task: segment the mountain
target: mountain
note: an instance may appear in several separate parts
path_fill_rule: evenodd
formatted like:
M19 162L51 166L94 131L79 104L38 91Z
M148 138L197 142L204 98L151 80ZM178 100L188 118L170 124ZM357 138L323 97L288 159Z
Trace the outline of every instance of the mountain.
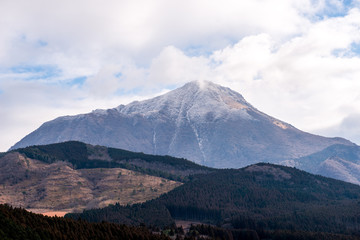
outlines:
M90 113L73 116L60 117L54 120L47 122L15 144L11 149L15 149L32 145L55 143L71 140L75 140L97 145L119 148L133 151L159 155L167 155L189 159L203 165L219 168L236 168L259 162L267 162L276 163L290 159L294 159L318 152L334 144L355 145L342 138L327 138L310 134L299 130L288 124L265 114L256 109L242 97L242 95L228 88L209 82L194 81L186 84L182 87L157 97L139 102L133 102L127 105L121 105L115 108L106 110L96 110Z
M288 165L297 167L309 172L316 174L320 174L324 176L330 177L360 185L360 146L352 146L346 145L336 144L331 146L330 146L321 151L296 159L285 161L281 163L284 165Z
M263 230L284 231L322 232L336 234L345 234L359 237L360 221L359 215L360 209L360 186L312 174L294 168L262 163L239 169L226 169L198 176L154 200L141 204L130 206L111 205L102 209L85 210L81 213L69 214L65 216L76 219L80 218L95 222L105 221L121 223L156 225L159 215L165 216L170 212L172 219L168 219L169 225L175 220L191 221L216 225L228 229L243 229L254 230L260 234ZM281 239L320 239L318 238L277 238ZM151 212L156 212L157 208L157 214L147 214Z
M166 156L156 156L99 146L94 146L79 142L72 141L62 143L39 146L35 146L14 150L3 155L0 159L0 203L7 203L13 206L21 206L36 212L65 211L77 211L87 208L105 207L109 204L119 203L124 205L137 203L156 198L178 186L190 179L191 175L212 172L216 170L201 166L189 161Z

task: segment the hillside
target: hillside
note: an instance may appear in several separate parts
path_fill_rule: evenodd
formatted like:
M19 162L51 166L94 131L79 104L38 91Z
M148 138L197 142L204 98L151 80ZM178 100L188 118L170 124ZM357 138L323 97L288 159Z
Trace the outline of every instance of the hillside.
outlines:
M56 217L52 218L28 212L23 209L9 207L9 206L0 204L0 239L5 240L12 240L39 239L43 240L58 239L69 240L108 239L118 240L128 239L130 240L147 239L151 240L170 239L162 235L153 234L147 229L143 227L133 227L108 223L89 223L85 221L78 221Z
M72 165L68 163L59 161L49 164L44 163L38 160L28 158L18 153L10 153L0 159L0 182L2 183L0 189L0 203L6 203L16 206L21 206L36 212L63 211L67 212L72 211L78 211L85 208L104 207L112 203L119 202L126 205L141 202L155 198L164 193L180 185L180 183L162 178L148 175L120 168L103 168L81 169L74 169Z
M192 174L208 173L216 170L200 166L192 162L167 156L154 156L141 153L135 153L123 150L90 145L79 142L66 142L62 143L40 146L34 146L16 150L6 153L0 158L0 203L8 203L14 206L21 206L36 212L61 211L70 212L90 208L104 207L110 204L119 203L123 205L138 203L156 198L178 186L192 178Z
M96 146L75 141L70 141L57 144L41 145L28 147L21 149L13 150L13 152L17 152L23 154L29 158L36 159L45 163L54 163L58 161L69 162L75 169L92 168L111 168L118 167L136 171L155 176L167 178L171 180L186 181L190 175L210 172L215 170L210 168L198 165L185 159L163 156L150 155L142 153L131 152L126 150Z
M360 187L352 184L311 174L292 168L268 164L259 164L236 170L223 170L208 174L199 176L162 196L145 204L125 207L114 205L101 209L85 211L81 214L69 214L68 217L88 219L94 221L125 219L136 223L138 216L144 216L149 209L166 209L174 220L187 220L213 224L232 229L252 229L258 232L265 230L269 231L282 230L313 232L323 232L349 235L360 234L360 218L358 214L360 210ZM147 219L146 224L153 225L155 219ZM130 214L133 210L137 215ZM143 217L141 221L146 221Z

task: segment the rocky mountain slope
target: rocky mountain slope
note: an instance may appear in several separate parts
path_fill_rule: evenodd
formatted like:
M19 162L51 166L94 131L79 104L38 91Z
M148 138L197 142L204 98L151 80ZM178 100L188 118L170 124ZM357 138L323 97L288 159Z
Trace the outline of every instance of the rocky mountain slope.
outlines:
M360 185L360 146L353 146L337 144L326 148L323 150L313 154L296 159L280 162L282 164L296 167L315 174L319 174L325 176Z
M103 110L96 110L90 113L73 116L60 117L52 121L47 122L12 147L12 149L33 145L55 143L70 140L77 140L96 145L96 144L152 154L167 155L185 158L203 165L219 168L236 168L259 162L269 162L276 163L290 159L296 159L322 150L334 144L355 145L345 139L337 138L327 138L303 132L286 123L262 113L246 101L239 93L213 83L194 81L166 94L147 100L119 106L113 109Z

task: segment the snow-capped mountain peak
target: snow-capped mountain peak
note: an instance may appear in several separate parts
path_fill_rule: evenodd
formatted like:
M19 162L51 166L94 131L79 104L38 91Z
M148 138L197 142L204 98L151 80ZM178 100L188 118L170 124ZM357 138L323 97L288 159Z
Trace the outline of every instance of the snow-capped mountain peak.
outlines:
M139 102L134 102L124 107L122 106L117 108L120 113L127 114L140 114L146 116L152 115L156 113L168 115L170 117L176 117L180 115L187 115L191 118L202 118L209 114L213 115L217 118L236 114L242 117L251 118L244 109L253 108L240 94L228 88L226 88L208 81L194 81L186 84L182 87L155 98Z

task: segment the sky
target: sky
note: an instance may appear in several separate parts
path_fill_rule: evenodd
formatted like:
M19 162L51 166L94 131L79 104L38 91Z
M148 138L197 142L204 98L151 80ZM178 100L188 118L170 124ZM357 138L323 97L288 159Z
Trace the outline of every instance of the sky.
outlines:
M248 102L260 110L305 131L330 137L339 136L360 144L360 0L218 0L172 0L121 0L61 0L0 0L0 151L6 151L19 140L36 129L43 123L59 116L90 112L95 109L111 108L137 100L146 99L169 91L195 80L206 80L228 87L242 94Z

